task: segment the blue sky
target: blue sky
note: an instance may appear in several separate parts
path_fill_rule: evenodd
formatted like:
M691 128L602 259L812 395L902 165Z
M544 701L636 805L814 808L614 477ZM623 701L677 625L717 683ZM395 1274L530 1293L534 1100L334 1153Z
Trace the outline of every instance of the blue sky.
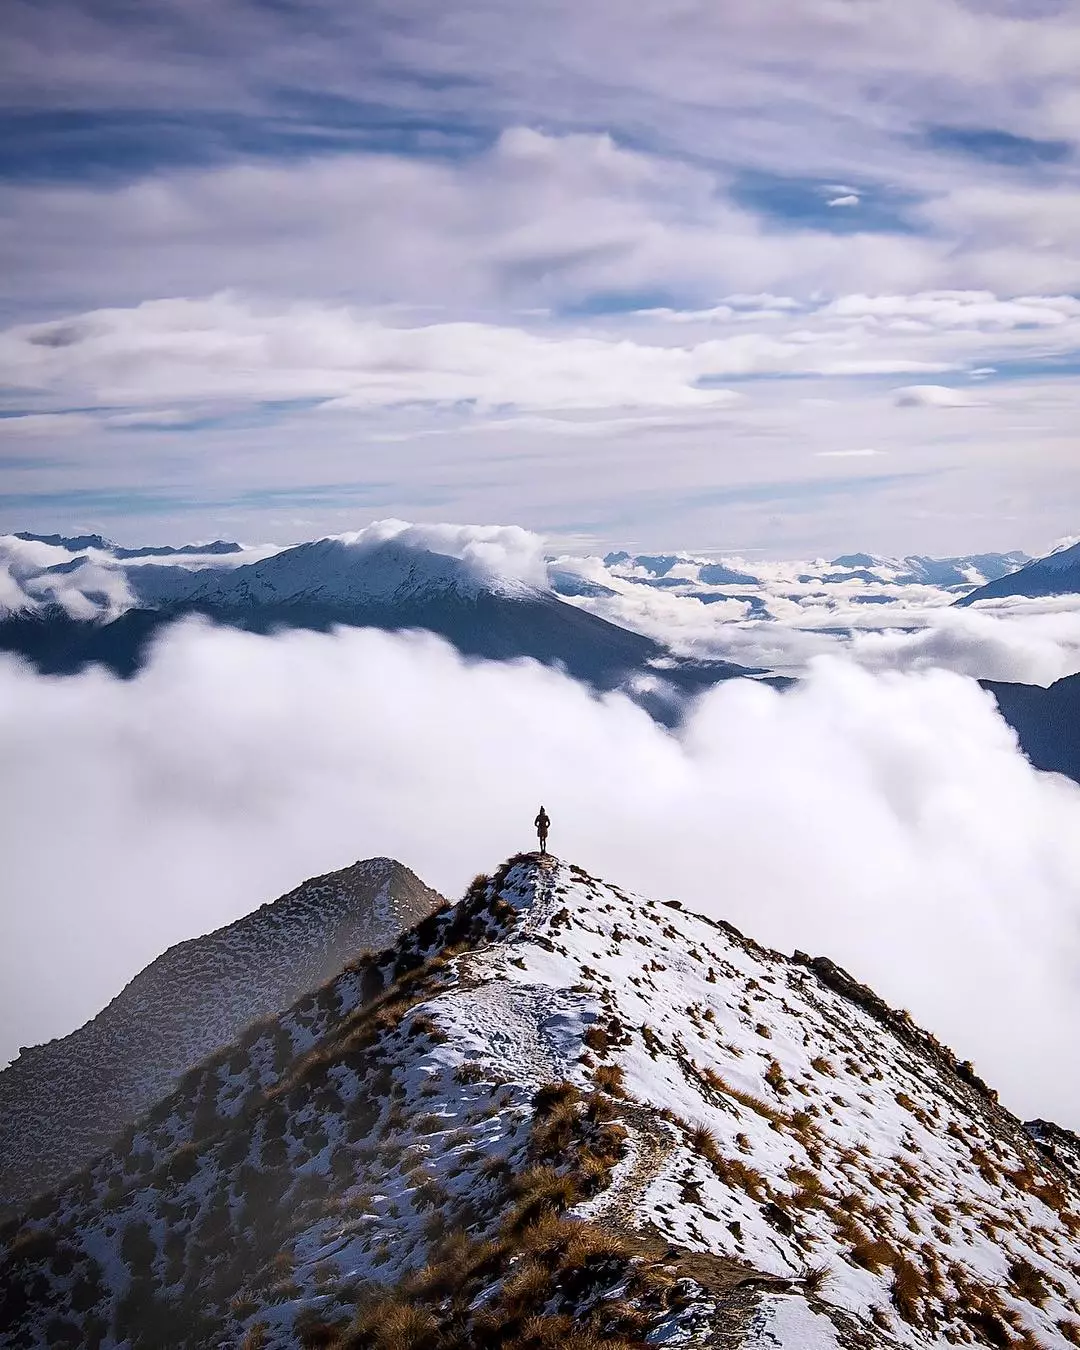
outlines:
M860 548L907 552L1046 546L1080 519L1077 371L1080 345L1080 177L1078 167L1080 16L1067 4L786 0L760 11L708 4L500 3L154 2L135 8L94 0L16 0L5 10L0 180L0 529L104 529L126 541L235 534L283 540L361 525L373 515L523 523L581 546L752 548L790 554Z

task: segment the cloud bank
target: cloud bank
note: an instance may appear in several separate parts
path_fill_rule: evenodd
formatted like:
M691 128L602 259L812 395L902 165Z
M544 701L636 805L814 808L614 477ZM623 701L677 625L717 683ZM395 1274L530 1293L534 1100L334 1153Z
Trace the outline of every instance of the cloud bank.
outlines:
M378 852L396 855L445 892L458 894L473 872L528 844L537 801L544 800L553 818L557 853L649 895L676 896L777 946L829 953L974 1060L1016 1110L1080 1124L1080 1091L1067 1073L1080 1011L1080 789L1030 769L987 697L971 682L945 672L873 674L832 658L815 663L804 688L785 696L744 681L708 693L676 738L619 695L598 700L556 672L529 665L467 664L434 638L359 631L260 638L188 623L167 633L146 671L125 685L95 670L66 680L41 679L11 660L0 664L0 738L4 759L0 837L8 885L0 944L6 1049L72 1029L164 946L230 920L311 875Z

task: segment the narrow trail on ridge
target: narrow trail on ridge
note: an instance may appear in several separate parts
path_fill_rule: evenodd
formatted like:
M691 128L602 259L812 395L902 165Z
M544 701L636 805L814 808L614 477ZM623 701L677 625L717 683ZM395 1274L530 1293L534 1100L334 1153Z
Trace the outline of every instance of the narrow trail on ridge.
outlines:
M656 1120L655 1113L645 1106L629 1101L619 1102L617 1119L627 1129L627 1154L617 1166L608 1187L579 1210L581 1216L612 1232L623 1234L641 1229L643 1225L640 1215L649 1186L660 1176L668 1159L674 1151L676 1141L671 1131Z
M510 978L506 970L506 949L496 945L465 954L456 960L459 973L472 990L468 1002L455 1005L454 1018L456 1027L477 1044L475 1059L492 1063L499 1071L514 1070L528 1083L539 1086L568 1076L574 1061L561 1051L552 1029L554 1022L580 1008L582 997L543 983L531 983ZM514 934L518 941L527 940L543 926L557 907L551 877L558 862L550 855L539 855L532 902L523 912Z

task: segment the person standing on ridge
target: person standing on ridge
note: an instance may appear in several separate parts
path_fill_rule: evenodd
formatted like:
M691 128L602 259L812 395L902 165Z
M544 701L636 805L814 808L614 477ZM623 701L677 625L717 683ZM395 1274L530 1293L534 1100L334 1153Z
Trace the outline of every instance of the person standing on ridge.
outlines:
M548 832L550 825L550 820L542 804L539 811L535 819L534 824L536 828L540 844L540 852L546 855L546 850Z

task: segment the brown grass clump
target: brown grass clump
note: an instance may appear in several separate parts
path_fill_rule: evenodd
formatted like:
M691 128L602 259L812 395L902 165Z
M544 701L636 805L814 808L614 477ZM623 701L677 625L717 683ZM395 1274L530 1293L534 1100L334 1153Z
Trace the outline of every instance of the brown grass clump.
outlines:
M701 1076L711 1089L738 1102L773 1124L782 1127L791 1124L790 1118L783 1112L751 1094L734 1087L718 1073L706 1067L701 1072Z
M912 1262L902 1255L898 1255L893 1263L894 1277L891 1291L893 1303L902 1319L913 1325L921 1325L922 1321L921 1307L926 1293L927 1283L924 1274Z
M1043 1273L1025 1259L1019 1258L1011 1262L1008 1269L1008 1277L1018 1296L1028 1302L1040 1307L1046 1302L1049 1293Z
M973 1148L971 1152L971 1157L981 1178L989 1185L996 1186L999 1182L999 1172L985 1151L980 1148Z
M534 1125L531 1141L531 1149L535 1156L546 1159L556 1159L570 1148L575 1136L580 1109L576 1101L566 1100L538 1119Z
M623 1084L624 1076L622 1068L617 1065L611 1064L598 1066L592 1075L593 1081L597 1088L617 1097L625 1096Z
M830 1267L824 1263L819 1263L805 1268L800 1278L805 1292L812 1297L819 1294L826 1280L831 1273Z
M689 1138L689 1145L692 1150L711 1164L717 1163L721 1158L719 1143L711 1129L703 1124L698 1124L692 1131Z
M770 1063L765 1075L765 1081L779 1096L787 1095L788 1089L785 1077L780 1063L774 1059Z
M369 1347L373 1350L438 1350L440 1338L440 1321L429 1309L389 1297L372 1301L354 1320L344 1344L350 1347Z
M581 1198L580 1186L571 1175L557 1172L553 1167L535 1166L529 1168L516 1179L513 1192L519 1199L505 1221L510 1231L518 1233L548 1213L561 1214Z
M767 1179L757 1170L735 1158L722 1157L712 1164L713 1170L719 1180L730 1186L736 1186L741 1189L754 1200L760 1202L768 1197L769 1189Z
M610 1044L610 1039L604 1027L597 1023L587 1028L583 1035L583 1042L590 1050L599 1055L607 1054Z
M557 1108L570 1104L576 1104L581 1098L581 1093L577 1086L568 1080L564 1080L543 1085L536 1090L533 1099L534 1114L539 1118L543 1118L553 1113Z
M876 1274L887 1268L892 1267L897 1258L897 1254L891 1244L881 1238L866 1238L854 1245L850 1252L850 1258L855 1264Z

